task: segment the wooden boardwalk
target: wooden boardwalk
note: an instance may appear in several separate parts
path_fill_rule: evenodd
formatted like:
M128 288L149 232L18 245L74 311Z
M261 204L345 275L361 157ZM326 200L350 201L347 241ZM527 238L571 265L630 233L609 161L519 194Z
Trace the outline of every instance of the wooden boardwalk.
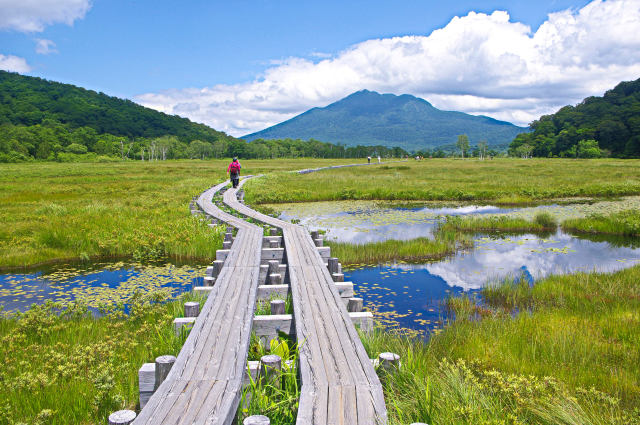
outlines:
M165 381L160 385L133 424L140 425L231 424L236 414L247 366L247 358L256 300L263 233L262 227L248 223L222 211L211 202L214 194L224 187L223 183L203 193L197 202L206 213L238 228L236 236L223 267L209 296L183 347ZM235 198L235 189L225 191L224 198Z
M234 421L247 368L247 359L258 289L263 283L266 265L261 266L265 241L262 228L223 211L212 202L214 195L226 186L226 182L205 191L199 198L197 203L205 213L237 228L237 233L209 296L169 374L155 392L133 423L137 425L230 425ZM297 421L298 425L383 425L387 423L387 413L381 384L324 260L310 236L302 227L258 213L237 200L237 190L229 189L224 193L224 203L244 215L282 230L288 279L293 301L295 334L299 347L299 367L302 384Z
M387 416L381 384L348 313L336 289L331 275L309 234L302 227L258 213L236 200L232 200L229 205L243 214L278 228L283 231L294 310L296 337L300 347L300 366L302 386L297 424L330 424L361 425L386 424Z

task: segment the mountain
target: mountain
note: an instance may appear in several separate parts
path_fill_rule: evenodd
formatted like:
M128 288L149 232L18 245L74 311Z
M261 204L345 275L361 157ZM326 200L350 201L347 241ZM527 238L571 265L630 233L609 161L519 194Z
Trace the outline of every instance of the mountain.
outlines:
M546 157L595 157L611 155L615 157L636 158L640 157L640 78L634 81L622 82L601 97L592 96L585 99L576 106L565 106L553 114L543 116L531 124L532 133L520 134L511 144L509 150L513 155Z
M230 138L225 133L217 131L205 125L194 123L187 119L162 113L139 105L131 101L117 98L75 86L22 75L15 73L0 71L0 124L11 124L15 126L32 126L40 124L47 120L62 124L71 129L82 127L94 129L98 134L109 134L117 136L153 138L168 135L176 136L180 141L187 142L196 139L211 142L223 138Z
M258 132L241 137L248 141L259 139L314 139L326 142L341 143L348 146L359 145L374 145L397 146L410 150L430 148L456 142L458 135L467 134L472 145L485 139L492 146L508 144L518 133L527 132L526 128L518 127L508 122L500 121L484 116L475 116L459 112L439 110L423 99L408 95L381 94L371 91L363 90L352 94L343 99L322 108L313 108L291 119Z

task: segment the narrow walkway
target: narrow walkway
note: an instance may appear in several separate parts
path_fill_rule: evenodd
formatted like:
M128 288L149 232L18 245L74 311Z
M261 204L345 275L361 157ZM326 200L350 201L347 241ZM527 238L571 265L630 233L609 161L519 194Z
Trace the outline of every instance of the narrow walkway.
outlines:
M225 186L227 182L205 191L197 202L206 213L238 228L234 242L214 286L175 363L166 379L155 392L133 424L138 425L231 424L235 417L241 394L243 379L246 373L248 351L256 301L262 244L263 231L261 227L246 222L217 208L212 202L213 196ZM224 193L225 199L236 197L236 190L230 189Z
M296 336L300 346L299 352L302 387L297 424L322 424L367 425L387 423L387 414L381 384L356 330L336 289L332 278L310 235L302 227L261 214L234 199L228 205L247 216L282 229L293 301Z

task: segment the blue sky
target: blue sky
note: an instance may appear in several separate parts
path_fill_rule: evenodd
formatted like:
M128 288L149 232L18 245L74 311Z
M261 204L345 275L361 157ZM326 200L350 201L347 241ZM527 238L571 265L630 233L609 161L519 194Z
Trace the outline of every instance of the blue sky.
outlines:
M0 0L0 68L73 84L133 100L166 112L177 113L237 135L282 121L313 106L322 106L363 88L396 93L409 93L426 98L439 107L488 115L522 124L565 103L603 90L620 78L638 78L640 59L635 54L613 68L596 60L599 72L587 71L595 65L583 57L563 66L563 53L573 59L572 43L591 27L600 29L599 37L581 42L603 47L595 55L608 55L613 47L627 53L638 47L611 27L623 17L631 18L640 13L640 0L578 1L395 1L229 1L39 0ZM581 83L547 75L552 71L559 73L577 65L576 78L590 81ZM505 67L515 67L520 74L535 73L531 79L503 75ZM479 90L478 85L484 78L505 80L504 86L492 82ZM638 29L629 18L623 26L636 39ZM548 42L553 42L553 54L540 56ZM532 98L542 100L543 107L534 108ZM469 68L469 74L458 74L459 67ZM486 75L478 75L479 69L494 70ZM456 56L465 62L452 63ZM413 74L404 72L414 65ZM505 16L493 13L506 10ZM448 46L442 52L436 46ZM547 68L537 69L543 62Z

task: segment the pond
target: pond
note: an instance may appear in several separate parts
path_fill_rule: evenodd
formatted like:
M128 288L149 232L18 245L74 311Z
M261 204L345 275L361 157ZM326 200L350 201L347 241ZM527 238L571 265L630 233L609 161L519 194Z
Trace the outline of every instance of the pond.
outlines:
M49 300L66 304L76 301L84 303L94 310L104 305L125 304L128 299L137 292L144 293L161 289L167 290L171 297L175 297L201 284L206 266L195 266L166 261L155 262L151 265L125 261L118 262L88 262L68 264L57 264L22 272L6 273L0 274L0 306L6 311L24 311L32 304Z
M439 202L403 203L384 201L348 201L284 204L268 205L267 207L278 212L280 218L287 221L296 220L310 230L325 230L327 239L345 243L361 244L381 241L389 239L406 240L418 237L431 237L436 225L448 215L461 216L493 216L506 215L530 219L540 212L547 212L560 220L581 217L594 213L609 213L623 210L640 208L640 197L634 196L616 200L596 201L585 199L578 203L568 203L565 199L551 204L526 207L502 207L490 205L476 205L461 203Z
M447 297L465 293L479 297L479 290L488 283L523 277L532 283L551 274L563 274L581 271L611 272L640 263L640 241L636 238L614 238L601 236L579 237L558 231L547 235L523 234L519 235L489 234L474 235L474 249L461 251L446 259L425 264L411 264L361 265L345 272L345 279L353 281L356 291L384 324L425 333L440 329L447 315L442 303ZM418 237L431 236L435 225L447 215L513 215L530 218L542 210L561 218L582 216L594 211L614 211L638 204L638 197L617 201L577 204L556 204L517 208L504 208L493 206L428 204L395 206L389 203L369 202L345 202L286 205L282 207L281 219L296 219L311 230L326 229L328 239L358 244L393 239L405 240Z
M447 320L447 313L442 304L448 297L466 293L479 298L479 290L488 283L500 282L508 278L524 278L532 284L537 280L552 274L562 274L583 271L612 272L640 263L640 252L636 241L630 241L626 247L621 239L597 241L577 238L559 231L553 235L545 238L531 234L515 236L499 235L476 235L474 250L460 251L450 258L425 264L414 264L400 263L375 266L359 266L345 272L345 279L353 282L356 293L363 298L366 306L375 312L378 319L387 326L405 328L425 334L442 327L442 320Z

